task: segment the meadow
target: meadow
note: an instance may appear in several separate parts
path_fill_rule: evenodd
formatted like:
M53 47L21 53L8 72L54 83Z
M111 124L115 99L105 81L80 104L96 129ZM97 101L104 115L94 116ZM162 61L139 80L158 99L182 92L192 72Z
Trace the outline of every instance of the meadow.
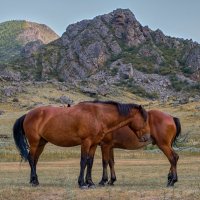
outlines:
M163 154L156 154L144 153L140 150L136 152L127 152L119 150L116 153L115 163L117 176L117 181L114 186L108 186L102 187L98 186L102 172L101 161L98 155L95 161L93 171L93 181L97 184L96 189L80 190L77 185L77 178L79 171L79 158L66 158L61 161L53 161L39 162L38 167L38 173L40 184L38 187L31 187L29 184L29 176L30 172L28 163L10 162L4 162L0 163L0 199L18 200L23 199L36 199L41 200L50 199L54 200L67 199L92 199L107 200L111 199L115 200L148 199L148 200L173 199L191 200L200 198L200 157L182 154L180 154L180 159L178 165L178 172L179 180L173 188L166 188L167 175L169 168L169 164Z
M178 164L178 174L179 180L173 188L166 188L168 170L170 166L166 157L154 146L150 145L146 148L135 151L130 151L115 149L115 164L117 179L115 186L107 186L103 187L97 186L102 174L101 159L101 155L99 147L95 155L95 160L93 168L93 181L97 184L95 189L79 190L77 183L77 177L79 173L80 153L80 147L63 148L47 144L38 164L38 175L40 183L40 187L30 187L29 180L30 171L28 163L22 162L14 144L12 136L12 127L15 120L20 116L39 104L50 104L62 106L57 100L59 96L66 95L76 103L85 100L93 99L75 90L66 90L68 91L57 90L56 86L49 85L45 87L28 86L27 92L16 95L17 101L13 101L13 98L8 98L6 102L0 104L0 110L4 111L0 118L0 199L16 200L23 199L36 199L40 200L50 199L54 200L65 199L116 199L147 199L151 200L162 199L184 199L188 200L193 199L200 199L200 134L199 130L200 126L200 102L192 102L180 105L176 105L171 101L164 103L156 101L149 101L137 97L123 90L118 91L118 96L111 95L106 97L102 97L102 100L110 99L122 102L132 102L144 105L146 109L159 109L180 118L182 126L182 135L181 142L177 144L176 150L180 157Z

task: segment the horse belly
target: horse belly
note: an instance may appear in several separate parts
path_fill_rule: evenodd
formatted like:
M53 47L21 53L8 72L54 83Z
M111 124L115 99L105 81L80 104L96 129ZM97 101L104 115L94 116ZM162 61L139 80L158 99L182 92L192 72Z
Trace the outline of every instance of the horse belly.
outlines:
M81 144L81 139L79 137L71 135L72 134L62 134L48 133L44 133L42 137L47 141L55 145L63 147L71 147L76 146Z

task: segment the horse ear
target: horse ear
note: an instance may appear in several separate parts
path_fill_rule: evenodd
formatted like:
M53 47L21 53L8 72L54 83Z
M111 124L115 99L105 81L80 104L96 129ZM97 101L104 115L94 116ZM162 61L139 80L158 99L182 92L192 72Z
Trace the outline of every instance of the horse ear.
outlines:
M139 105L139 110L142 110L143 109L141 105Z

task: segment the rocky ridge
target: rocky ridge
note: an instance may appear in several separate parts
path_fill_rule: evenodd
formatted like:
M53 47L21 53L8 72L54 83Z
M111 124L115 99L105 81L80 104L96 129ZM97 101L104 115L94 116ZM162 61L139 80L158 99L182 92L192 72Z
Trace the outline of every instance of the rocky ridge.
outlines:
M21 54L23 59L14 60L18 65L17 69L13 64L12 70L17 71L20 75L20 80L38 80L42 81L55 80L64 82L74 85L84 92L96 93L104 96L112 90L112 85L117 85L141 96L155 99L160 98L166 100L171 97L183 95L186 96L197 95L199 90L200 72L200 45L194 41L170 37L163 34L161 30L152 31L147 25L143 27L136 19L133 13L127 9L118 9L108 14L98 16L91 20L84 20L68 26L66 30L60 38L46 45L40 46L39 42L32 42L25 47Z

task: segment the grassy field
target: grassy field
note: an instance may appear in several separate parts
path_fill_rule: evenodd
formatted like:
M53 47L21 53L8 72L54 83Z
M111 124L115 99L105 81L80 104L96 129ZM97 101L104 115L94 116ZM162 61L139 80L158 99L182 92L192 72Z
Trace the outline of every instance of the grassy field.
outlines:
M175 188L166 188L167 175L170 167L166 157L160 152L154 151L156 147L150 146L144 150L131 151L115 150L115 154L117 181L114 187L107 186L102 188L97 185L97 189L80 190L77 185L77 177L79 173L79 167L80 147L65 148L57 147L51 144L47 144L38 164L38 171L40 186L36 188L31 187L28 182L30 170L27 163L20 163L20 157L15 147L12 136L12 127L15 120L20 116L27 112L38 104L50 104L62 106L58 101L59 97L63 95L70 97L75 103L86 100L91 100L92 98L73 89L64 91L58 89L58 87L50 84L46 86L28 86L27 91L15 96L19 101L13 101L13 97L8 98L6 102L0 104L0 110L5 112L0 117L0 200L41 199L41 200L50 199L54 200L61 199L122 199L156 199L179 199L184 200L200 199L200 134L199 130L200 126L200 102L191 102L187 104L179 105L175 105L170 101L164 104L157 101L148 101L137 97L132 94L122 90L115 94L99 98L102 100L116 100L122 102L132 102L144 105L146 109L159 109L180 118L182 126L182 135L187 136L185 141L177 144L180 148L176 151L180 154L180 159L178 163L178 168L179 182L175 184ZM95 157L95 161L93 169L93 179L95 183L99 182L102 174L101 161L101 154L98 148Z
M115 200L134 199L157 200L176 199L187 200L200 199L200 156L189 156L181 154L178 168L179 182L176 183L174 188L166 188L167 175L169 168L169 164L166 158L161 154L143 155L140 150L137 154L137 158L128 159L124 159L116 157L116 165L117 181L115 186L108 186L102 187L98 186L94 189L80 190L77 185L77 178L79 171L79 159L63 159L62 161L46 162L39 162L38 167L38 174L40 183L39 187L34 188L29 185L29 167L27 163L18 164L20 162L4 162L0 163L0 199L18 200L25 199L34 199L43 200L50 199L54 200L67 199L92 199L107 200L111 199ZM102 171L101 164L101 159L97 158L95 161L93 169L93 179L96 184L100 179ZM126 157L126 152L120 152Z

